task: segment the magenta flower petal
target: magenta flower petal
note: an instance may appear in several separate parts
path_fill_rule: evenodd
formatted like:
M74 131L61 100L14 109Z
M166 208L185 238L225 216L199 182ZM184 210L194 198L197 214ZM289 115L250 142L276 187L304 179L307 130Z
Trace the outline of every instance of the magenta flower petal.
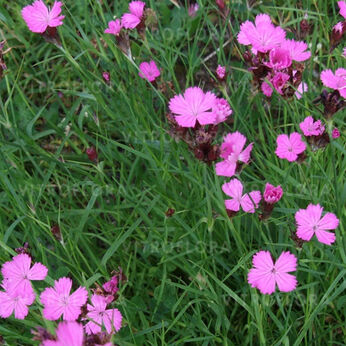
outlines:
M245 194L242 198L240 203L242 207L243 210L248 213L254 213L255 211L256 208L257 210L260 200L261 202L261 195L260 191L253 191L248 194Z
M222 188L223 192L233 198L225 200L226 209L237 212L241 206L244 211L250 213L254 213L256 208L258 208L258 205L261 199L261 195L260 191L253 191L248 194L243 194L243 184L237 179L235 178L230 180L230 182L223 184Z
M270 59L269 63L265 63L265 65L275 70L279 70L287 68L292 65L292 60L290 56L290 54L288 50L280 47L275 47L270 51L269 55L269 59Z
M224 183L222 186L222 188L223 192L234 199L238 200L239 203L243 193L243 186L241 182L238 179L234 178L235 179L231 179L228 183Z
M322 71L320 78L321 78L322 82L325 86L335 90L338 90L340 94L343 98L346 98L346 69L342 68L338 68L334 73L330 70L331 69Z
M57 340L47 340L43 341L43 346L82 346L84 338L83 326L76 322L60 322L56 330Z
M296 93L295 91L295 95L297 99L301 99L303 95L303 93L307 92L308 90L308 86L305 82L301 82L298 87Z
M122 26L127 29L133 29L138 26L141 21L142 20L138 17L130 13L126 13L122 16L121 20Z
M226 160L216 163L215 169L218 176L226 176L231 177L234 175L235 175L237 164L228 160Z
M142 17L145 5L145 3L141 1L132 1L129 5L129 9L131 13L132 14L140 18Z
M338 1L338 5L340 10L340 12L339 12L341 16L343 16L346 20L346 2L344 1Z
M297 280L295 276L290 274L284 273L277 273L275 276L275 280L279 290L283 292L289 292L295 289L297 285Z
M288 50L290 57L292 60L300 62L307 60L311 57L311 52L309 51L305 51L309 48L308 47L306 43L302 41L296 41L292 39L287 39L282 43L283 47Z

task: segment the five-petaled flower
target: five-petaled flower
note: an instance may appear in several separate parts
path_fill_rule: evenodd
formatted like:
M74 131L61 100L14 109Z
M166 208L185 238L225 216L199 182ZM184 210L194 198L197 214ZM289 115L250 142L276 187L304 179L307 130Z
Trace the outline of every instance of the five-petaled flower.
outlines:
M87 305L88 312L87 316L90 320L85 326L87 334L96 334L100 332L103 324L108 334L114 331L119 331L121 327L122 319L122 315L118 309L107 309L107 302L106 298L100 295L96 295L91 296L91 301L92 305L90 304Z
M202 89L198 87L189 87L182 96L181 94L175 96L170 100L169 105L170 111L175 115L175 119L181 127L194 127L197 122L202 125L213 124L216 120L216 114L212 110L214 106L216 101L216 97L213 93L209 92L204 93Z
M223 184L222 188L223 192L233 198L225 200L226 209L235 212L239 211L241 206L244 211L248 213L254 213L256 208L258 208L259 203L261 200L261 195L260 191L253 191L249 193L243 194L243 184L237 179L235 178L230 180L230 182Z
M56 334L57 340L44 340L42 344L44 346L82 346L84 339L84 333L83 326L76 322L60 322L56 330Z
M321 76L322 83L327 87L332 88L330 89L338 90L340 94L343 98L346 98L346 69L342 68L338 68L335 72L334 74L330 69L322 71Z
M0 291L0 317L7 318L11 316L14 311L14 317L18 319L24 319L28 314L28 307L33 303L35 299L35 295L31 287L27 286L23 286L20 291L12 289L9 285L8 280L4 280L2 286L5 291Z
M139 66L139 71L140 69L139 75L141 78L146 79L150 82L156 81L155 80L156 78L160 76L160 71L154 61L149 61L151 62L142 62Z
M26 6L22 10L22 16L26 23L30 31L37 33L44 33L48 27L54 27L61 26L63 23L64 16L60 15L61 11L62 2L58 1L55 1L50 11L42 0L37 0L31 5Z
M297 281L295 276L288 273L296 270L297 264L297 258L289 252L282 252L281 254L274 264L271 255L269 251L260 251L253 256L253 267L248 274L248 281L252 288L257 288L263 294L271 294L274 292L277 284L279 290L283 292L289 292L295 289L297 285Z
M299 154L300 154L304 152L306 148L306 144L302 141L302 138L300 134L296 132L294 132L289 136L285 134L282 134L277 137L277 147L275 153L278 157L282 159L286 159L290 162L297 160Z
M66 277L64 277L55 281L54 287L47 288L41 293L40 298L41 301L44 306L43 312L43 316L48 320L55 320L59 319L62 314L65 321L72 321L76 320L79 316L81 312L81 308L86 302L88 294L86 289L84 287L80 287L74 292L70 294L72 286L72 280Z
M297 224L297 231L296 233L298 237L306 241L310 241L314 234L315 234L319 242L329 245L335 242L335 234L331 232L327 232L327 230L333 230L338 227L339 221L337 217L333 213L329 212L322 217L323 208L318 203L317 205L309 204L306 209L301 209L295 213L295 217Z
M313 117L311 116L309 116L305 118L303 122L300 123L300 128L305 136L318 136L323 134L325 130L325 126L322 124L321 120L314 121Z
M143 15L144 11L145 3L141 1L131 1L129 5L129 9L130 13L126 13L122 16L121 23L122 21L122 26L127 29L133 29L137 27L141 22Z
M236 172L237 167L238 163L248 163L250 159L250 155L253 147L253 143L251 143L244 149L246 141L246 137L237 131L236 132L225 135L223 144L221 146L221 152L220 157L224 159L224 160L216 164L216 175L223 176L232 177Z
M26 292L33 291L31 284L31 281L38 280L43 280L46 278L48 271L47 267L40 263L35 263L31 268L31 257L27 254L20 254L14 257L13 257L11 261L5 262L2 267L1 272L8 285L10 291L17 292Z

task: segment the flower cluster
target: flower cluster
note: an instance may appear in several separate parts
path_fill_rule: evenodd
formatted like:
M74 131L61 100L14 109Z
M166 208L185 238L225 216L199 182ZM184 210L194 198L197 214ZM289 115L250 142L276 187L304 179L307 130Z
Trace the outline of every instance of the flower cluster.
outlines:
M110 281L105 283L102 289L91 296L91 304L86 305L88 298L88 292L86 288L81 286L72 291L73 282L70 278L64 277L54 281L54 286L45 288L38 298L43 306L43 318L50 321L55 321L61 318L66 322L60 323L56 331L57 337L52 336L41 327L38 327L39 340L45 345L68 345L71 340L76 340L75 345L83 345L83 340L87 338L84 334L97 338L101 337L109 342L111 335L120 330L122 322L122 315L118 309L106 307L115 299L118 289L119 275L112 277ZM1 272L3 279L1 286L4 291L0 291L0 317L7 318L14 314L15 319L25 319L29 312L29 307L36 301L36 293L32 286L32 281L42 281L47 277L48 271L47 267L38 262L32 264L32 259L28 253L21 253L2 265ZM82 324L76 322L79 318ZM104 325L105 332L101 332ZM69 340L67 344L63 342Z
M297 89L302 91L302 73L304 69L303 62L309 59L311 55L305 42L286 38L286 32L279 26L275 26L267 14L258 14L255 19L255 24L248 20L242 24L238 36L238 42L243 45L250 46L252 50L246 52L244 56L254 77L253 82L256 88L260 89L267 97L271 97L274 89L284 97L290 97L295 94Z

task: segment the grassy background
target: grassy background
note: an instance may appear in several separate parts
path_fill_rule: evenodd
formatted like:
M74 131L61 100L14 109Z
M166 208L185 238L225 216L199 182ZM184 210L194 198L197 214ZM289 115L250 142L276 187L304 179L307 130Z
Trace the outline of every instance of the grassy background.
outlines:
M133 62L127 60L116 47L112 36L103 34L108 21L126 11L128 1L66 1L63 10L66 17L58 31L62 40L62 49L47 43L39 35L30 33L20 15L20 9L29 2L0 0L0 39L7 39L11 51L4 57L9 70L0 82L0 263L9 260L16 248L28 241L34 258L49 267L49 279L35 287L41 288L66 274L78 284L91 288L97 283L102 285L120 265L129 279L122 287L117 306L124 315L124 326L113 341L120 345L160 345L164 344L227 345L342 345L345 331L345 257L342 219L346 193L343 177L345 156L341 138L332 142L326 149L311 153L303 166L278 159L274 153L277 134L299 131L299 122L309 115L322 119L320 108L311 103L323 90L318 74L325 68L335 69L345 64L341 45L329 55L329 34L333 25L340 21L336 1L263 1L248 9L243 0L231 5L228 26L216 12L214 1L199 1L201 9L195 19L188 18L184 4L179 9L167 0L146 2L158 15L158 31L148 31L144 42L134 33L132 43ZM238 130L254 143L251 163L240 175L246 189L263 189L266 181L283 186L284 194L268 223L260 223L257 215L239 214L231 220L227 217L221 185L227 180L215 175L214 169L196 160L183 143L176 143L169 135L165 116L168 99L138 76L138 63L152 59L161 67L163 78L172 82L178 92L196 84L209 89L217 63L231 67L226 89L213 91L225 95L233 109L234 124L220 129L218 143L225 133ZM307 64L304 77L310 88L301 100L284 100L276 96L271 105L250 89L251 76L247 71L240 54L245 49L234 40L241 22L260 13L269 13L275 22L287 29L297 28L306 11L314 30L305 40L311 45L312 58ZM299 258L298 287L295 291L264 296L247 284L246 278L253 253L266 248L275 256L288 249ZM335 245L328 247L314 240L299 249L290 238L290 232L295 229L294 212L310 203L319 203L340 218ZM9 345L33 344L29 330L42 323L40 310L32 308L28 318L22 322L11 318L1 321L0 332ZM99 164L90 162L84 150L93 144L98 150ZM60 227L64 242L56 241L50 230L57 223ZM333 117L333 123L341 129L344 115L340 112ZM230 39L230 43L205 63L205 58ZM111 73L111 86L106 85L101 77L104 70ZM177 211L170 219L164 215L169 207Z

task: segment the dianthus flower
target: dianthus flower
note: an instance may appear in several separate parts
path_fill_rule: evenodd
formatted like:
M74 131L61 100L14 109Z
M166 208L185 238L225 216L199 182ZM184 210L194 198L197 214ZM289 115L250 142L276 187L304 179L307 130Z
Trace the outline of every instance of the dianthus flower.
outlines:
M88 334L96 334L100 332L102 325L104 325L108 334L115 330L115 331L119 331L121 327L122 319L122 315L118 309L106 309L107 305L106 298L100 295L93 295L91 299L92 305L88 304L87 306L88 312L87 317L92 320L85 325L87 335Z
M37 33L44 33L48 27L55 27L60 26L63 24L62 20L66 17L60 15L61 11L62 2L58 1L55 1L50 11L42 0L37 0L31 5L26 6L22 10L22 16L26 23L30 31Z
M72 280L66 277L64 277L55 281L54 287L47 288L41 293L40 298L41 301L44 306L43 312L43 316L48 320L55 320L59 319L61 315L63 315L63 319L68 321L72 321L76 320L79 316L81 312L81 308L86 302L88 294L86 289L84 287L80 287L74 292L70 294L72 286Z
M25 292L32 291L31 281L36 280L43 280L47 277L48 269L43 264L36 262L31 268L31 257L26 254L20 254L12 258L12 260L4 263L1 270L3 276L6 281L7 279L9 290L16 292Z
M304 152L306 148L306 144L303 142L300 134L296 132L294 132L289 136L285 134L282 134L277 137L277 147L275 152L278 157L282 159L286 159L290 162L297 160L299 154L303 153Z
M263 53L267 52L276 47L279 47L285 38L286 34L284 30L280 27L276 27L273 25L269 16L265 14L258 14L255 19L255 24L249 21L242 23L238 37L238 42L244 45L251 45L256 50Z
M214 94L210 92L204 93L201 88L197 87L189 87L182 96L181 94L175 96L170 100L169 105L170 111L175 115L175 119L181 127L194 127L197 121L202 125L213 124L216 120L216 114L212 110L215 104L216 98Z
M297 258L289 252L282 252L274 265L271 255L269 251L260 251L253 256L253 267L248 274L248 282L253 288L257 288L263 294L272 294L275 290L277 284L279 291L285 292L289 292L295 289L297 285L297 281L295 276L288 273L296 270L297 264Z
M139 76L144 79L146 79L150 82L156 81L155 80L156 78L160 76L160 71L154 61L149 61L151 62L143 62L139 65L140 73L139 71Z
M337 217L333 213L329 212L322 217L323 208L318 203L317 205L309 204L306 209L301 209L295 213L295 217L297 224L297 231L296 233L298 237L306 241L310 241L314 234L315 234L319 242L329 245L335 242L335 234L331 232L327 232L327 230L333 230L338 227L339 221Z
M116 36L118 36L119 35L122 28L122 25L120 19L115 19L117 20L108 22L108 26L105 30L104 33L112 34Z
M130 13L125 13L122 17L122 26L127 29L133 29L139 25L142 19L144 11L145 3L141 1L131 1L129 5L129 9Z
M322 83L327 87L332 88L330 89L338 90L340 94L343 98L346 98L346 69L342 68L338 68L335 72L334 74L330 69L322 71L321 76Z
M221 152L220 157L224 159L224 161L218 162L216 165L216 175L223 176L232 177L236 172L238 162L243 163L248 163L250 158L251 150L252 152L253 143L251 143L244 149L247 138L239 132L237 131L224 136L224 141L221 146Z
M311 116L309 116L305 118L303 122L300 123L300 128L305 136L318 136L323 134L325 129L325 127L321 122L320 120L314 121L313 117Z
M240 211L240 205L245 212L250 213L254 213L256 208L258 208L259 203L261 200L261 195L260 191L253 191L249 193L243 194L243 184L237 179L235 178L230 180L230 182L223 184L222 188L223 192L233 198L231 199L225 200L226 209L235 212Z

